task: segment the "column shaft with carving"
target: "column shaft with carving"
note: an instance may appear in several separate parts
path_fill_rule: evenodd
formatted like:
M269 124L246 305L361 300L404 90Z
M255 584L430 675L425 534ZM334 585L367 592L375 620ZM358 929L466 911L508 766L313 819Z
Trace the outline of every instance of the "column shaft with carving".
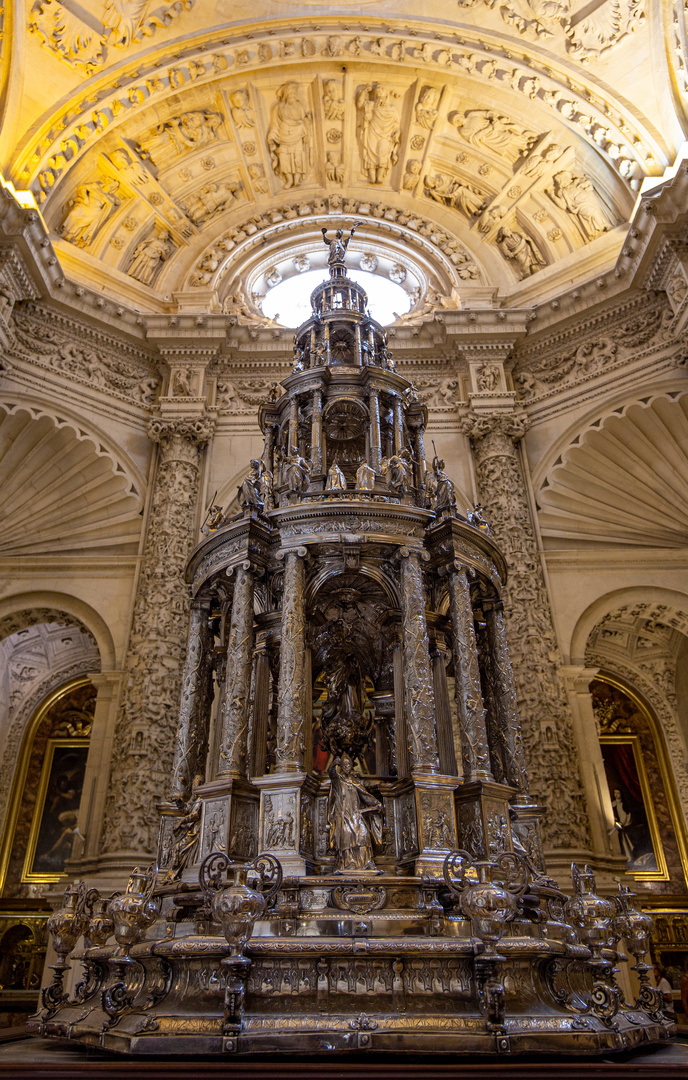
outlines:
M381 466L381 436L380 427L379 394L377 389L371 388L369 392L369 404L370 426L369 440L370 444L370 465L376 472L380 472Z
M407 726L412 772L437 772L439 768L432 669L430 660L426 616L426 603L419 552L410 552L401 558L401 585L403 622L402 627Z
M156 846L158 819L156 804L167 794L166 790L172 770L188 624L189 600L183 572L194 541L202 448L211 436L212 428L207 420L152 420L148 434L159 443L159 454L153 486L149 524L136 594L128 651L125 663L125 685L116 728L101 846L102 853L129 850L141 855L151 853Z
M393 416L393 447L395 455L400 453L403 448L404 444L403 404L401 398L396 397L394 401Z
M525 417L469 414L461 422L461 430L472 439L478 491L495 538L507 558L509 580L504 590L505 620L514 672L514 681L532 797L547 804L550 810L543 822L543 839L549 849L589 847L588 820L576 757L572 718L558 677L556 636L519 454L518 442L527 429ZM542 736L546 724L557 734L554 743L545 744Z
M225 692L221 716L221 731L219 749L219 776L239 778L247 775L247 753L253 641L254 606L254 575L248 563L237 566L227 646Z
M504 759L506 774L506 782L523 794L528 793L528 782L520 728L517 699L508 647L503 614L503 606L501 601L483 605L485 610L491 665L490 676L492 680L494 699L498 714L498 727L504 751Z
M479 663L470 590L465 568L451 569L448 577L456 706L459 722L464 782L475 780L492 780L484 705L482 695Z
M187 650L182 681L182 692L172 778L171 793L172 798L186 801L191 793L191 786L195 776L203 773L208 745L208 711L211 693L210 674L210 663L212 655L212 636L209 620L211 601L207 598L192 600Z
M305 569L303 555L291 550L285 557L280 644L280 664L278 686L276 772L286 772L303 769L303 717L305 662Z
M322 448L322 418L323 396L322 390L318 388L313 391L311 435L311 455L312 473L318 473L322 472L323 461Z

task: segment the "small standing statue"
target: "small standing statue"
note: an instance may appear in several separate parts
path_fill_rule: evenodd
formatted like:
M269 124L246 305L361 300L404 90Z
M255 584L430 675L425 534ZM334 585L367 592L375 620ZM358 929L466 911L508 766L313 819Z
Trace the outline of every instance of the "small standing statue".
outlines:
M238 489L240 504L243 510L262 512L264 508L264 503L261 493L261 479L264 466L262 462L257 459L251 459L249 474Z
M445 462L435 454L433 461L433 469L435 484L435 510L438 515L444 513L451 517L457 512L455 489L454 484L445 472Z
M356 229L363 223L359 221L354 223L349 236L344 241L342 228L337 231L334 239L327 239L327 228L322 228L323 242L329 247L328 266L343 265L347 249Z
M413 486L413 460L408 450L404 448L398 455L394 455L387 460L382 464L388 484L395 492L401 496L405 495Z
M294 345L293 356L293 374L304 370L305 365L304 348L299 345ZM277 400L275 398L271 400Z
M206 516L202 526L201 531L207 535L216 531L221 526L224 519L223 509L220 505L215 503L216 492L206 512Z
M364 459L359 466L356 473L356 488L360 491L372 491L375 483L375 472Z
M346 480L344 474L335 461L330 467L327 474L326 487L326 491L342 491L346 490Z
M336 856L335 873L377 872L374 862L371 836L378 844L382 842L382 832L381 803L354 777L353 762L349 754L343 753L329 768L331 783L328 805L328 824L330 845ZM363 814L370 814L370 825L366 824Z
M283 462L282 467L283 482L287 484L289 491L297 494L301 494L305 492L310 482L310 463L296 451L289 454Z
M268 468L264 460L260 461L261 471L259 485L259 490L260 496L263 502L264 511L274 509L273 473Z
M474 503L472 511L469 507L467 510L467 519L470 524L484 532L488 535L490 534L490 528L483 516L483 506L479 503Z
M186 811L173 827L172 832L175 839L173 845L165 881L173 881L179 878L190 861L193 853L198 843L202 810L202 800L197 795L186 805ZM196 775L194 783L194 789L201 783L201 777Z
M282 388L278 382L273 382L268 390L267 399L268 402L271 403L277 402L282 392Z

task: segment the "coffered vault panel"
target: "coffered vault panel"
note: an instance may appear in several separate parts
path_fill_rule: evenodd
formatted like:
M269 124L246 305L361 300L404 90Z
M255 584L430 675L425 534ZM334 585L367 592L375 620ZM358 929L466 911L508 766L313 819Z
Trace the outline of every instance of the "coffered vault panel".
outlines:
M240 261L246 239L282 222L294 231L328 213L373 219L423 239L451 260L464 281L490 284L508 296L535 273L548 277L576 253L580 268L612 262L622 242L624 226L643 176L662 174L682 138L677 118L666 124L667 104L646 93L653 52L642 3L607 0L585 17L568 6L512 0L511 5L425 6L422 20L395 5L394 20L369 19L359 4L351 18L292 19L290 5L279 4L282 14L255 22L256 11L205 4L104 6L100 0L87 3L90 31L79 35L79 16L52 0L34 3L21 48L55 91L49 104L33 86L23 85L25 136L5 157L14 183L35 192L67 273L154 309L177 293L217 287L231 257ZM7 88L19 102L17 74ZM221 296L204 304L220 309Z

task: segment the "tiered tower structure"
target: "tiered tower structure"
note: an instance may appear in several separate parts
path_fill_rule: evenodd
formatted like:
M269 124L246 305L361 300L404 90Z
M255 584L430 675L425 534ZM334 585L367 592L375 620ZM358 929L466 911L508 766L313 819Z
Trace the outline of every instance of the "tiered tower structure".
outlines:
M366 292L345 273L346 240L341 231L328 242L330 277L312 293L312 316L295 334L293 372L259 409L265 448L239 489L240 513L228 518L215 506L187 568L192 611L173 774L162 811L158 865L132 875L126 893L107 904L93 892L73 890L51 922L59 961L33 1030L124 1051L167 1054L405 1050L428 1052L607 1052L672 1034L642 962L652 926L623 892L616 902L598 898L589 869L574 870L575 897L570 900L544 872L538 836L539 807L530 800L500 596L507 569L479 509L462 516L442 460L426 462L424 436L427 414L411 383L395 370L384 329L368 315ZM613 974L620 937L636 957L641 996L633 1006L625 1002ZM86 977L70 998L63 995L65 958L83 933Z

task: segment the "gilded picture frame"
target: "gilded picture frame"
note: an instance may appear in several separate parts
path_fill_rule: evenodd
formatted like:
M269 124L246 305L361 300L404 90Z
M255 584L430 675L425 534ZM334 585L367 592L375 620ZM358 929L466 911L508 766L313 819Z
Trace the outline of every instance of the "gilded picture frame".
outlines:
M89 744L86 739L50 738L46 747L22 874L21 882L46 884L58 882L67 876L65 865L71 853L83 787Z
M636 880L670 880L669 873L643 757L640 737L634 734L620 733L600 736L602 754L614 816L616 835L620 853L626 856L629 864L626 873Z

